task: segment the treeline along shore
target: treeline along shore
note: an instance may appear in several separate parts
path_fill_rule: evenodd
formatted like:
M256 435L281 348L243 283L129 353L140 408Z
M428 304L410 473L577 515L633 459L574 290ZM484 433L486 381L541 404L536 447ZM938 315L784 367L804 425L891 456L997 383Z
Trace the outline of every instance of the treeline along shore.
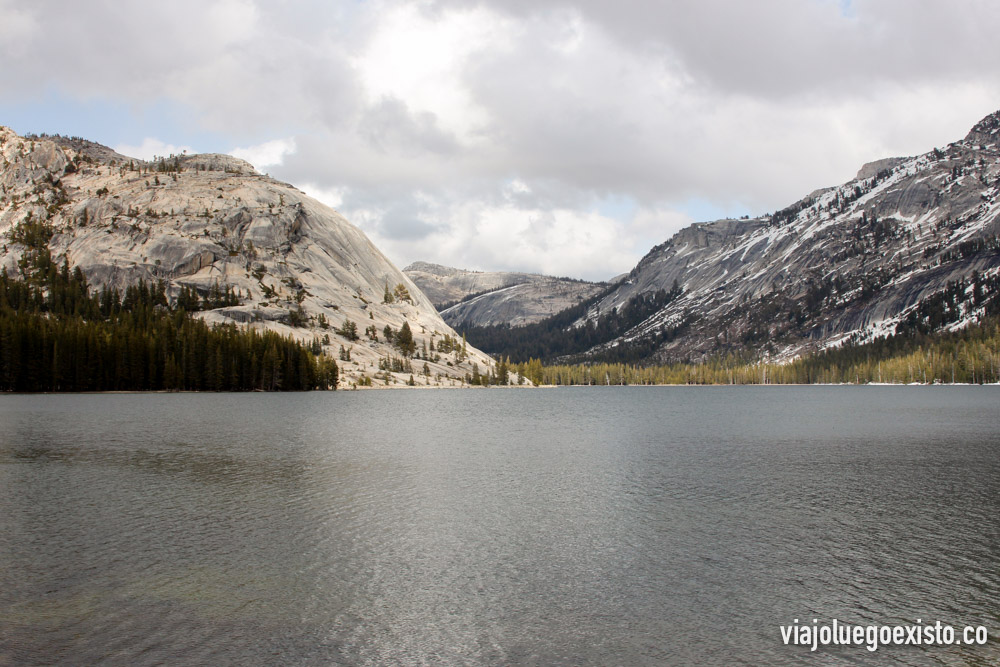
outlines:
M139 283L120 294L113 290L91 291L81 270L57 265L42 250L26 264L27 277L13 277L0 270L0 391L32 392L55 391L224 391L336 389L338 381L337 362L316 348L274 332L240 328L235 325L209 325L191 315L183 301L170 305L162 284ZM827 384L854 383L1000 383L1000 318L993 316L962 330L940 334L909 331L862 344L849 344L781 364L731 355L713 357L703 362L662 365L634 365L618 363L550 364L536 359L498 364L537 385Z
M162 282L129 286L122 295L113 289L92 290L81 270L52 260L47 245L50 228L28 220L15 230L15 240L27 247L15 276L0 270L0 391L30 392L127 391L256 391L335 389L338 383L338 365L317 343L310 345L276 333L229 324L210 326L191 314L204 306L192 290L169 302ZM510 376L539 385L674 385L681 384L1000 383L1000 317L992 299L985 318L958 331L939 333L922 317L900 323L896 334L865 343L853 342L786 363L775 363L737 355L715 356L701 362L650 366L615 363L553 364L534 359L513 363L505 357L482 376L467 378L463 384L508 384ZM224 301L229 295L221 293L206 297Z
M702 363L682 363L648 366L608 363L580 364L544 364L537 359L511 364L511 369L539 385L574 385L783 384L864 384L872 383L920 384L991 384L1000 382L1000 317L992 316L958 331L938 334L910 331L880 338L866 344L852 344L802 357L788 363L772 363L731 355L714 357Z

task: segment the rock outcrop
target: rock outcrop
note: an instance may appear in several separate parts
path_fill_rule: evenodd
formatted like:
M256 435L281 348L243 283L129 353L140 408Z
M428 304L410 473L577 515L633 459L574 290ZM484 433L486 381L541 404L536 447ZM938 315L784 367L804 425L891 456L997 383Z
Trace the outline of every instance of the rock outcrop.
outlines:
M169 298L176 298L182 287L194 288L201 296L226 287L238 294L240 304L198 313L208 321L272 329L308 341L329 336L324 352L337 358L342 346L350 361L340 360L342 387L376 375L398 385L409 380L410 370L380 372L380 365L403 355L385 340L385 326L397 331L408 322L422 359L408 360L417 385L457 386L475 363L484 374L492 360L469 346L466 357L441 341L459 339L455 331L442 320L428 298L372 244L362 232L337 213L293 187L257 173L249 163L226 155L181 155L145 163L84 140L59 137L22 137L0 126L0 265L14 275L24 248L12 240L14 230L26 221L44 221L54 233L48 245L52 255L82 269L92 286L123 289L140 280L165 282ZM359 339L338 333L348 321L355 323Z
M518 326L536 322L598 294L607 284L527 273L507 272L480 272L453 268L425 262L416 262L404 268L404 272L426 294L440 311L446 322L457 328L503 324Z
M624 335L590 351L595 356L606 349L635 342L657 342L653 361L696 360L731 351L761 353L781 360L849 340L863 341L895 331L898 324L951 286L960 292L945 314L948 327L957 328L982 317L984 296L972 296L1000 273L1000 111L979 122L965 139L917 157L881 160L864 166L852 182L818 191L777 213L759 218L694 224L650 251L617 287L602 298L576 326L619 308L638 295L679 285L685 293Z

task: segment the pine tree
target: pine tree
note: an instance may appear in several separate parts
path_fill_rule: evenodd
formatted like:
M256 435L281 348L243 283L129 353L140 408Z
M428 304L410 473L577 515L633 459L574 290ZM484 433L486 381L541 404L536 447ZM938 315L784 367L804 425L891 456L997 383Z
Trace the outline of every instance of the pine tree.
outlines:
M336 330L336 333L346 338L351 341L355 341L359 339L357 328L357 324L349 319L345 319L343 324L340 328Z
M403 302L407 302L412 304L412 299L410 294L407 288L403 283L398 283L395 288L393 295L396 301Z
M416 345L410 328L408 322L405 321L395 336L395 346L401 351L403 355L408 357L413 355L416 349Z

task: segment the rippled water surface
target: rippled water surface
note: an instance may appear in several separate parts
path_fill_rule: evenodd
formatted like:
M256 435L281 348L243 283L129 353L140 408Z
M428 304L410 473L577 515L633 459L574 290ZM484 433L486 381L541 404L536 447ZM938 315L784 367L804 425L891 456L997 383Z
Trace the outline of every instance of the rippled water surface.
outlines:
M102 395L0 396L0 664L401 664L684 665L1000 664L1000 387L610 388L540 390L342 392L278 395ZM795 619L890 624L922 621L988 626L991 641L980 647L822 647L816 652L782 644L779 626Z

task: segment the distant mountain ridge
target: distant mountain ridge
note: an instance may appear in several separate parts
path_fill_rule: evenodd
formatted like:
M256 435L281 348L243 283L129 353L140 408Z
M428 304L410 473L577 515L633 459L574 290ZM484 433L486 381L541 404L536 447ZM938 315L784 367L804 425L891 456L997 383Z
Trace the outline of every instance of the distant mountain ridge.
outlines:
M487 326L501 324L520 326L536 322L592 297L606 288L607 284L528 273L506 272L480 272L454 268L425 262L414 262L402 270L433 302L447 323L459 329L471 326Z
M478 294L530 281L532 278L531 274L498 271L486 272L455 268L427 262L417 261L404 268L403 272L412 279L437 308L452 305L473 294Z

